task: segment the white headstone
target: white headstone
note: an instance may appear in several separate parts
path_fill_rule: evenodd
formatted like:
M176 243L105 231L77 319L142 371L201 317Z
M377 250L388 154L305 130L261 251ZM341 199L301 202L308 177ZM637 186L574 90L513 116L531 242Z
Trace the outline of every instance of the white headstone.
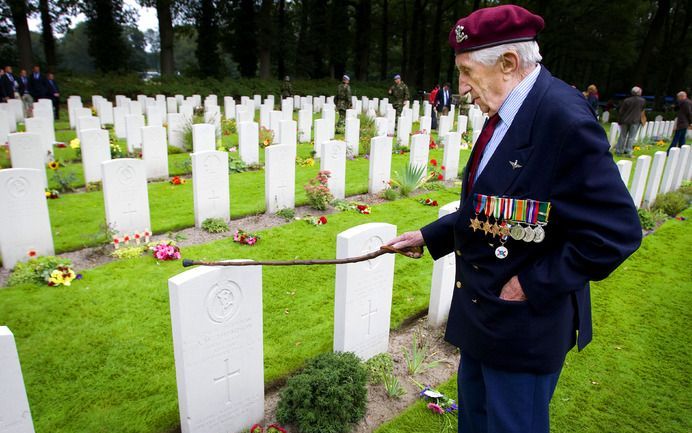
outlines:
M90 116L86 116L77 118L77 122L76 131L77 137L81 142L82 138L82 131L90 129L101 129L101 122L98 117Z
M295 167L296 147L285 144L271 145L265 149L265 198L266 208L268 213L275 213L280 210L286 208L293 208L295 205Z
M420 118L420 101L416 100L415 100L412 105L412 121L414 122L418 122Z
M428 101L424 101L423 108L424 110L423 115L431 118L432 114L432 107L429 103Z
M618 136L619 134L619 125L615 122L611 122L611 125L609 133L609 142L611 146L611 147L616 145Z
M315 157L320 158L321 154L322 143L326 142L330 139L329 136L327 121L326 119L316 119L314 122L314 143Z
M242 122L238 124L239 144L239 153L240 159L248 165L257 164L259 163L259 127L257 123L253 122Z
M154 105L155 106L149 106L147 110L147 126L163 126L164 113L159 107Z
M646 190L644 196L644 200L642 204L643 207L648 208L653 204L658 193L666 158L666 153L662 151L657 151L654 155L646 186Z
M193 119L194 107L188 103L179 106L179 113L183 115L186 119L188 122L192 122Z
M392 137L395 133L396 121L396 112L393 108L389 108L386 114L387 124L387 135L392 135Z
M463 134L467 132L468 124L468 117L464 115L459 115L458 118L457 131Z
M625 186L628 186L632 165L632 162L628 160L621 160L617 162L618 171Z
M176 376L182 433L201 433L238 432L249 429L253 424L261 422L264 416L264 381L262 307L262 271L260 266L242 267L201 267L188 271L169 279L169 291Z
M282 102L281 107L282 116L282 120L293 120L293 110L294 100L291 98L287 98L280 101Z
M409 165L416 167L423 167L425 175L427 175L427 171L429 151L429 146L430 136L426 134L416 134L412 136L412 140L410 152Z
M141 132L141 128L145 126L144 120L144 116L141 114L131 114L125 116L125 120L127 133L127 146L129 152L133 152L137 149L141 149L141 143L142 137Z
M409 147L409 139L411 131L411 124L410 119L408 114L403 114L399 118L397 133L397 137L399 146L405 147Z
M127 137L127 131L125 117L129 113L127 107L116 107L113 109L114 121L114 131L117 138L123 139Z
M175 97L167 97L166 100L166 109L167 113L177 113L178 109L178 105Z
M101 129L86 129L81 132L81 144L80 142L85 183L98 182L102 180L102 176L101 163L105 161L111 160L109 137L108 131Z
M375 124L376 136L387 136L388 134L388 119L384 117L379 117L375 118Z
M330 176L328 180L328 187L333 196L337 199L345 199L346 156L346 143L343 141L333 140L322 143L322 156L320 162L320 170L330 172Z
M196 153L206 151L216 150L216 129L213 124L204 123L192 125L193 152Z
M673 190L677 190L681 185L689 165L691 157L690 152L690 145L682 145L680 149L679 160L676 170L673 175L672 188Z
M130 115L142 115L143 113L143 107L142 103L138 100L134 100L129 102L128 106Z
M114 110L112 102L108 101L104 99L100 103L99 117L101 122L101 126L110 125L114 125Z
M434 261L429 305L428 312L428 323L434 327L440 327L446 322L451 304L454 287L454 283L456 270L455 257L455 253L451 253ZM459 209L460 201L455 201L440 207L438 214L438 219L454 213ZM453 134L459 134L458 132Z
M325 121L326 126L328 135L328 139L333 139L335 135L335 120L336 122L335 107L332 105L324 105L322 113L322 117Z
M103 190L106 218L108 225L121 235L130 235L151 228L145 162L139 159L123 158L109 161L102 163Z
M348 351L353 352L362 359L366 360L378 354L387 352L389 335L395 257L389 253L368 261L349 264L337 265L336 270L334 325L334 351ZM356 226L337 235L337 258L352 257L376 251L387 241L396 236L396 226L384 223L371 223Z
M12 114L7 111L0 110L0 145L5 145L3 144L7 142L9 133L10 133L9 122L12 121Z
M298 122L298 132L299 134L298 139L300 143L305 143L310 141L312 133L312 111L309 107L306 109L302 109L299 111Z
M444 180L450 180L458 178L459 162L459 154L461 147L461 132L450 132L447 137L446 144L443 153L443 162L444 168L443 172Z
M673 189L673 185L674 175L677 169L680 153L680 148L674 147L670 149L665 166L661 183L659 193L665 193L670 191Z
M47 180L46 169L47 155L43 143L39 134L31 133L10 133L8 137L10 156L12 167L16 169L35 169L39 172L38 177L42 188L47 188L48 185Z
M608 123L610 119L610 114L608 111L604 111L601 117L601 122L604 123Z
M219 218L230 222L229 168L228 163L228 153L220 151L203 151L198 153L192 153L193 189L195 221L195 227L201 228L203 221L209 218Z
M451 118L448 116L440 116L438 124L438 134L439 140L441 144L445 144L445 142L447 135L450 131L451 122Z
M425 133L430 134L431 132L431 117L427 116L422 116L421 115L420 120L419 130L424 132Z
M0 431L4 433L34 433L30 408L24 384L20 362L13 334L7 326L0 326L0 381L1 385L0 390Z
M166 129L162 126L148 126L142 128L142 159L144 160L147 179L155 179L168 178L169 174L168 167L168 151L166 137Z
M634 202L635 207L639 208L641 204L651 161L651 157L647 155L643 155L638 157L632 182L630 189L630 193Z
M208 106L205 112L204 117L205 123L212 124L215 128L215 129L219 136L221 133L221 117L220 108L215 105L211 106Z
M359 154L360 124L360 119L356 117L347 118L345 124L345 141L347 146L347 150L351 155L356 156Z
M185 117L179 113L169 113L167 117L167 123L168 143L172 146L183 149L185 147L184 142L184 131L186 123Z
M74 110L78 108L83 108L82 102L80 97L70 96L67 101L68 113L69 124L71 129L74 129L76 125L76 118Z
M368 191L371 194L375 194L389 187L389 182L391 179L392 139L393 138L385 136L379 136L371 139L371 144L369 162L369 168Z
M225 119L235 119L235 108L236 106L235 101L232 97L228 96L224 96L224 113Z
M42 117L26 118L25 123L26 132L30 133L34 133L40 136L40 139L45 152L53 154L53 145L54 141L51 141L51 134L54 135L54 130L52 129L51 122L47 119Z
M296 147L297 127L297 122L291 119L292 120L283 120L279 122L279 138L278 142L281 144L288 144Z

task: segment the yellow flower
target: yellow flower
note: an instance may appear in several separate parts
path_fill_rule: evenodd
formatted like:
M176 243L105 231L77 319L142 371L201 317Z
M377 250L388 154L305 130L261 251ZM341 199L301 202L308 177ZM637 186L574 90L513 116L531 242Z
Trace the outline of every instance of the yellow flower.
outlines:
M664 146L665 144L666 143L662 140L660 140L656 142L656 145L659 146Z
M313 158L308 158L305 160L305 164L308 166L314 166L315 162Z
M45 194L45 195L48 199L49 197L50 199L51 193L50 191L46 191Z
M80 147L80 140L77 138L70 140L70 146L72 149L76 149Z
M637 151L641 150L640 146L634 146L633 150L636 151Z
M63 277L63 273L59 270L58 271L57 269L52 271L50 276L49 281L50 282L57 286L57 285L64 284L65 281Z
M48 168L50 168L52 170L57 170L60 166L60 164L56 161L52 161L48 163Z

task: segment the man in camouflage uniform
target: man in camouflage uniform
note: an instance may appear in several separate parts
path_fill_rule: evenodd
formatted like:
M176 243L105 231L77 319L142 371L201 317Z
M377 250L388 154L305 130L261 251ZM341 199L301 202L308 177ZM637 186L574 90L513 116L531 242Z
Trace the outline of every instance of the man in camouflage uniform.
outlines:
M347 109L351 108L351 104L352 94L350 86L350 78L347 74L342 77L342 83L338 86L336 95L335 100L336 107L339 113L338 126L343 126L345 122L346 112Z
M391 98L391 103L396 111L396 115L397 119L401 114L402 109L405 104L409 101L409 91L407 85L403 83L399 74L394 76L394 85L389 88L388 93Z
M289 98L293 96L293 91L289 75L285 76L284 80L281 86L281 97L282 99Z

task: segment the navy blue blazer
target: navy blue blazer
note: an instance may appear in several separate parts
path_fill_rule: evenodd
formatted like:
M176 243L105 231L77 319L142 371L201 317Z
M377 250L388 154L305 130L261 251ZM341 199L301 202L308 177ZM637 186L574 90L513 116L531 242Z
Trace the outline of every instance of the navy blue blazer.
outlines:
M604 279L638 248L641 242L641 227L634 204L611 156L605 132L597 122L593 111L580 93L552 75L543 66L537 80L499 146L474 184L468 199L463 195L459 210L420 229L432 257L436 259L456 251L456 281L445 338L470 356L496 368L515 372L551 373L561 369L566 353L576 344L581 349L591 341L592 333L589 281ZM500 239L469 228L470 221L475 215L472 196L477 193L520 199L529 199L552 202L552 207L544 241L540 244L509 239L505 244L510 253L506 259L496 259L495 251ZM501 301L499 294L504 284L517 274L528 301ZM466 190L468 168L467 164L461 190Z

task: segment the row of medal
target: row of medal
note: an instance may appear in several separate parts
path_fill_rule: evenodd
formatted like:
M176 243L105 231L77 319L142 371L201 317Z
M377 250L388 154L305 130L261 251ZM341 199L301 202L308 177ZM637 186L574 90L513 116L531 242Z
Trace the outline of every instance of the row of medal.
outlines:
M474 199L475 217L470 219L469 227L475 231L482 230L485 234L499 237L501 245L495 249L496 258L505 259L509 254L508 250L504 245L509 238L519 241L541 243L545 238L545 232L544 227L548 222L551 207L551 203L528 199L514 199L506 197L488 196L481 194L475 194Z

